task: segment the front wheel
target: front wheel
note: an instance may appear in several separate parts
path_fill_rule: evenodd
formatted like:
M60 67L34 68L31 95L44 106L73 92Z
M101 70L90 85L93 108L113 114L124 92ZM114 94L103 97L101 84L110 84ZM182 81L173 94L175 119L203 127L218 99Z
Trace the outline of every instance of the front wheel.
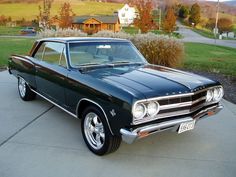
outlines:
M25 80L23 78L19 77L18 80L18 88L19 94L22 100L23 99L25 101L29 101L35 99L36 95L35 93L31 91Z
M110 153L115 151L119 148L121 141L121 137L119 136L114 136L111 134L106 121L104 115L98 108L94 106L89 106L91 107L86 108L83 113L82 116L81 127L84 140L87 146L90 150L91 151L97 155L102 155Z

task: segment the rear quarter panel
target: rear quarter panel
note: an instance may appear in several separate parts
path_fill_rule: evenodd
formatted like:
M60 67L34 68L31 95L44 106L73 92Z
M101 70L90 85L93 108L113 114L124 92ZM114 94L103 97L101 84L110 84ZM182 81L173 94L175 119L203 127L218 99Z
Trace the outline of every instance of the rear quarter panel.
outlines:
M8 62L9 71L15 76L17 77L21 76L20 77L24 78L31 87L36 88L35 77L35 65L31 58L32 57L18 55L15 55L11 56Z

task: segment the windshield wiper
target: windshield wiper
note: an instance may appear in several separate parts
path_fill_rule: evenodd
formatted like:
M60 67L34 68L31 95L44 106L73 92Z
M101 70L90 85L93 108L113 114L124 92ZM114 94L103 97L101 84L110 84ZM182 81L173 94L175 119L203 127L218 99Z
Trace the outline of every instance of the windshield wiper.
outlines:
M135 65L140 65L145 63L141 62L137 62L123 61L118 61L114 62L108 64L115 65L124 65L122 64L126 65L124 64Z
M102 65L99 63L86 63L84 64L77 64L76 66L80 67L84 67L89 66L87 67L92 66Z

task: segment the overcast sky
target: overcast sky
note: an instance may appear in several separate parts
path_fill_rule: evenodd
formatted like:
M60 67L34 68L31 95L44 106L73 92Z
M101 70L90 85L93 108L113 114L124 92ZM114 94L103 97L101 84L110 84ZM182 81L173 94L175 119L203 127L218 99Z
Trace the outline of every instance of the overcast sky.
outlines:
M220 2L227 1L236 1L236 0L220 0ZM217 0L206 0L209 1L219 1Z

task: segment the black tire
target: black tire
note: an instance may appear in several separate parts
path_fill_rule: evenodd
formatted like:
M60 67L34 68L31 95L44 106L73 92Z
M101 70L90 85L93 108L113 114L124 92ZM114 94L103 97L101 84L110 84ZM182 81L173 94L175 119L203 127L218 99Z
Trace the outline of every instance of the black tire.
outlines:
M37 94L30 90L30 89L26 82L23 78L19 77L18 80L18 91L20 96L22 100L26 101L30 101L35 99L36 95Z
M108 126L104 115L101 111L100 109L95 106L89 106L83 111L82 116L81 127L83 138L86 144L90 151L97 155L101 155L100 156L110 153L111 153L115 151L119 148L121 141L121 137L119 136L113 136L110 131ZM99 135L100 141L102 143L101 147L94 147L97 146L90 141L92 141L88 134L93 135L92 138L96 139L95 136L96 134L96 137L98 133L95 133L95 130L92 134L90 130L88 130L88 126L86 125L89 121L88 120L90 115L95 115L93 114L97 115L97 120L98 124L102 124L103 128L100 130L104 130L100 132L102 132L105 136L104 140L103 140L102 136ZM91 126L92 124L93 123L91 119Z

